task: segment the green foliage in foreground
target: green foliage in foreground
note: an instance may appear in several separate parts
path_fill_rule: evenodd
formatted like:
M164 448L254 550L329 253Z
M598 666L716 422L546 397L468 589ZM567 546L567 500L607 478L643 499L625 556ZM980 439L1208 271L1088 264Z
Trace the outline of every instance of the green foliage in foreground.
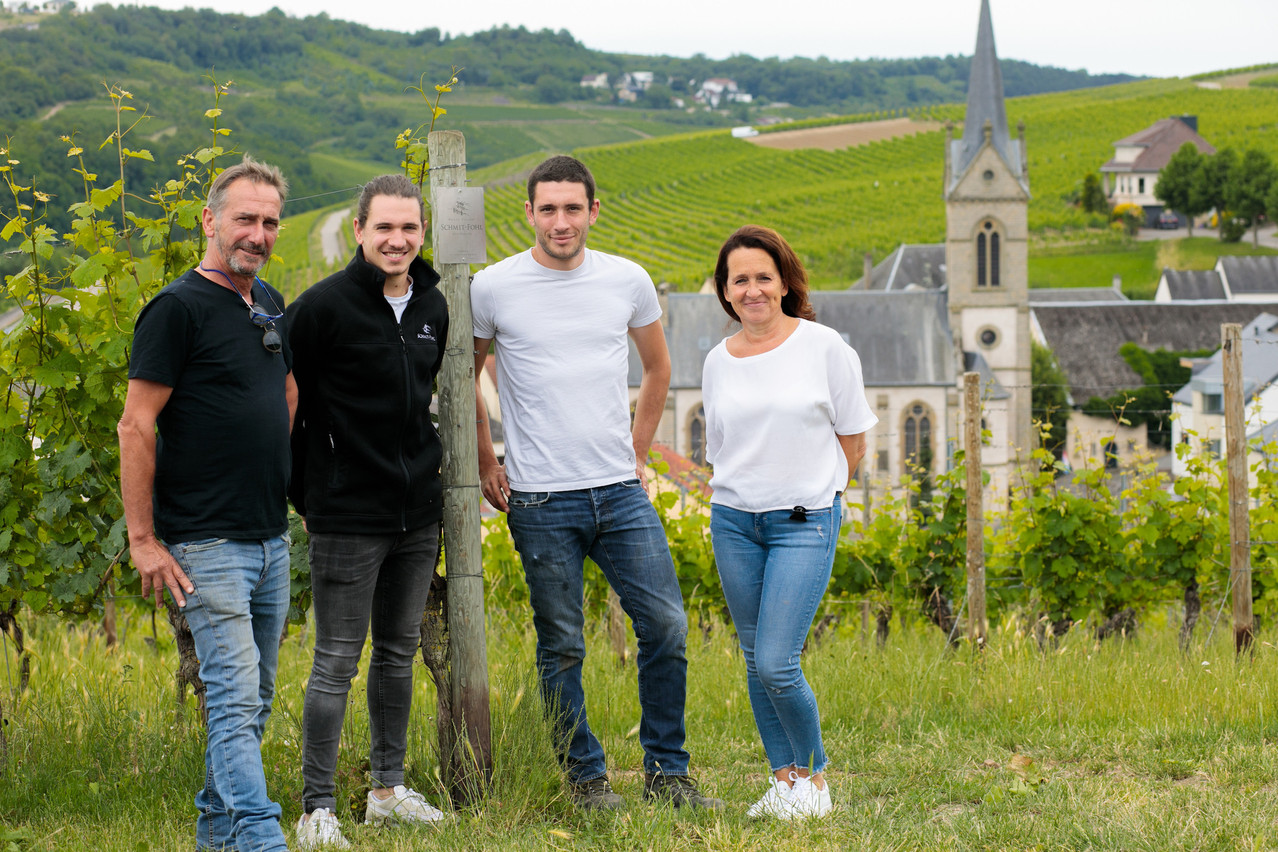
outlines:
M827 820L798 825L746 820L744 811L763 791L767 765L751 719L740 656L727 629L692 634L689 649L688 745L700 784L729 803L723 814L674 813L642 803L634 670L617 668L602 630L591 630L585 676L592 722L609 756L611 777L630 807L620 815L577 815L566 802L532 683L533 636L497 625L489 633L495 774L491 794L483 807L436 828L379 831L356 824L352 814L364 792L368 728L364 665L352 688L338 769L338 814L355 850L610 850L927 849L1252 850L1278 846L1278 751L1278 652L1265 632L1254 656L1235 662L1226 625L1185 656L1178 651L1171 624L1152 623L1134 640L1096 644L1076 630L1045 654L1013 619L992 626L990 647L977 659L965 647L948 653L936 631L897 626L883 649L864 639L854 618L809 645L803 665L821 704L836 812ZM135 617L122 622L123 643L109 652L94 631L43 618L30 626L29 642L38 655L31 687L15 704L6 688L8 765L0 771L0 837L21 852L91 848L103 852L183 849L191 845L204 744L191 700L175 717L170 676L177 655L163 629L152 648L147 620ZM295 632L282 647L276 706L263 743L268 782L289 833L300 812L301 706L313 643ZM407 768L409 783L441 802L432 740L434 693L419 663Z

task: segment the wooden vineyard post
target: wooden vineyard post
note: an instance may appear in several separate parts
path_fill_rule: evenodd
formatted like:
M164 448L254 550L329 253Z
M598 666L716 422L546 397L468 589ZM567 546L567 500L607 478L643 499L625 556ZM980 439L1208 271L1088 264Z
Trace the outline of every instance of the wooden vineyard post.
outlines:
M966 559L968 626L967 635L970 642L979 649L983 649L987 638L985 572L983 528L983 487L981 471L981 424L980 373L967 371L964 375L964 415L966 490Z
M491 741L480 524L480 495L477 454L474 359L469 287L469 263L435 263L449 308L449 333L438 379L440 431L444 450L441 472L444 498L443 535L447 591L447 621L452 719L447 734L450 742L440 742L443 769L452 799L463 804L477 803L491 777ZM465 139L460 131L434 131L428 135L433 244L440 245L440 219L434 199L439 189L466 186Z
M1250 560L1249 519L1249 488L1246 458L1246 443L1241 336L1241 325L1234 323L1222 325L1222 359L1224 386L1223 393L1229 506L1230 578L1235 645L1236 654L1250 647L1254 638Z

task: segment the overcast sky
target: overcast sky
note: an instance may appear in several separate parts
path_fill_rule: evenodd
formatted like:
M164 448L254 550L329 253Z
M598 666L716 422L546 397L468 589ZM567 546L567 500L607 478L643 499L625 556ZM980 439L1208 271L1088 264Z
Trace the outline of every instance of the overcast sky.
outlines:
M504 25L568 30L589 48L613 52L721 58L742 53L758 57L826 56L832 59L899 58L972 53L980 0L786 0L740 0L723 4L702 0L648 0L636 3L565 0L548 4L531 0L463 0L452 2L397 0L116 0L116 5L154 5L166 8L210 7L220 11L259 14L275 6L298 18L324 11L334 18L355 21L375 28L415 31L432 26L457 36ZM999 57L1098 73L1121 73L1165 77L1278 61L1278 0L1064 0L990 0Z

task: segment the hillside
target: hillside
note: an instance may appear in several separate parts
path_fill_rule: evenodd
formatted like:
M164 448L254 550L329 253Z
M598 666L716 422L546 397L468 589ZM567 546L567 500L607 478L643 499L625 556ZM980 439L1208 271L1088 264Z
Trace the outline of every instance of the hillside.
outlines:
M643 264L655 277L685 289L697 286L710 274L719 244L736 227L749 221L776 227L790 238L807 263L817 286L845 286L860 277L866 251L878 260L901 243L929 243L943 240L944 210L941 198L944 131L935 131L833 151L814 149L777 150L734 138L724 131L575 151L597 174L603 211L591 237L594 247L626 254ZM1085 173L1098 169L1113 153L1112 143L1168 115L1197 114L1201 133L1218 148L1261 148L1278 160L1278 90L1258 87L1205 90L1188 81L1160 79L1074 92L1008 99L1009 124L1025 121L1031 186L1030 227L1037 241L1061 239L1059 234L1105 223L1078 211L1070 202ZM520 185L489 188L486 208L492 259L529 245ZM963 107L951 106L927 110L928 118L961 121Z
M207 141L207 129L199 118L212 104L210 77L233 84L222 105L233 145L280 165L293 183L291 212L326 205L371 173L397 168L394 133L423 122L429 113L412 87L445 80L454 66L464 68L459 85L446 102L448 127L466 132L470 165L476 168L532 153L612 144L749 121L900 108L962 100L969 58L958 56L893 61L833 62L823 59L694 58L625 56L588 50L565 30L536 32L508 27L453 38L430 28L411 34L377 30L320 15L297 19L274 10L256 18L191 10L172 12L143 7L101 5L84 14L24 15L0 12L0 76L6 83L0 106L0 134L47 193L69 201L77 196L77 180L65 168L65 148L50 141L73 133L87 151L89 168L107 168L97 144L115 129L104 87L117 84L133 93L146 120L134 131L161 165L134 162L145 183L163 178L166 164ZM1003 68L1011 94L1069 89L1122 79L1013 62ZM690 83L716 76L734 78L756 101L713 112L672 108L675 97L691 103ZM639 69L653 72L657 84L634 105L617 105L610 92L582 89L582 75L606 73L614 80ZM55 230L67 224L51 211Z

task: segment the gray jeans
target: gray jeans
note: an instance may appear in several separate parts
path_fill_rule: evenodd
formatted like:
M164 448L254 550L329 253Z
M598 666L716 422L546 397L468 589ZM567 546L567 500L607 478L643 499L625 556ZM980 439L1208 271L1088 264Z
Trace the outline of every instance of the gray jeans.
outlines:
M335 809L334 782L340 738L351 681L355 677L371 621L372 647L367 687L370 733L370 775L374 785L390 787L403 783L408 721L412 695L412 669L439 544L439 524L395 535L311 534L309 549L316 628L315 656L303 707L303 809L307 814L319 808Z

